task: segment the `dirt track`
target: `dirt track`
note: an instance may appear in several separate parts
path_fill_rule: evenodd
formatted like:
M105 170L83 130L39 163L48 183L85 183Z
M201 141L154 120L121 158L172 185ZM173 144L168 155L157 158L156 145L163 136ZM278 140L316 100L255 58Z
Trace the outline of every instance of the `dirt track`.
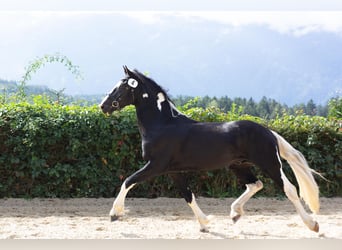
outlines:
M248 238L259 239L283 239L326 238L342 239L342 198L321 198L321 214L314 216L320 225L320 233L315 233L307 229L299 217L291 203L287 200L265 199L267 198L251 199L245 206L246 215L235 224L229 219L230 206L234 199L213 199L200 197L197 201L202 210L207 214L214 215L209 225L210 233L199 233L199 225L192 212L183 199L158 198L154 199L135 199L127 198L126 203L127 214L118 221L113 222L109 221L108 213L112 205L113 199L35 199L31 200L17 199L0 199L0 239L21 239L25 238L36 239L40 238L49 239L158 239L244 239Z

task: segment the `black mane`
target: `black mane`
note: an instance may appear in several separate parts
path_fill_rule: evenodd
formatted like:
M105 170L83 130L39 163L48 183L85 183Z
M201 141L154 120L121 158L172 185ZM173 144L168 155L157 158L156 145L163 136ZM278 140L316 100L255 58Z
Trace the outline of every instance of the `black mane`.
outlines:
M166 99L174 104L172 100L169 97L166 90L158 84L151 78L148 77L144 74L140 72L136 69L134 69L134 72L137 78L142 82L144 87L147 88L148 88L148 93L154 92L156 93L160 93L160 92L164 95Z
M191 123L198 122L196 121L191 119L185 115L180 112L176 107L174 103L170 98L168 95L166 90L158 84L151 78L148 77L144 74L135 69L134 70L134 76L139 79L136 80L142 81L141 82L143 87L147 94L148 93L157 96L157 94L161 93L165 96L165 101L161 104L162 106L162 112L166 115L167 119L172 119L174 123L175 122L180 122Z

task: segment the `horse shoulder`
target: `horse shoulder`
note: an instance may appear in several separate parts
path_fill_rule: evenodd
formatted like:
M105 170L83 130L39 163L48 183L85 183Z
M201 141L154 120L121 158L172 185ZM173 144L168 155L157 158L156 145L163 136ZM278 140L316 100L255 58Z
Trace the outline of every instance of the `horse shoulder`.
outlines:
M161 129L155 130L154 133L142 139L142 149L144 161L155 157L161 157L162 154L164 158L171 157L173 152L177 147L181 145L184 139L186 134L187 128L182 126L168 126Z

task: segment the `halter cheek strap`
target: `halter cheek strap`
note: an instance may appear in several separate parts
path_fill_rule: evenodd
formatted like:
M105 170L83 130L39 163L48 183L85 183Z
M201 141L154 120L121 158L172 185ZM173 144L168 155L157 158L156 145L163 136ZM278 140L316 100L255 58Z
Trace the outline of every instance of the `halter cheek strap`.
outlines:
M131 89L132 97L132 103L133 105L135 101L134 92L134 88Z
M116 108L120 108L120 103L121 97L120 97L116 100L112 101L112 107ZM132 87L131 91L132 95L132 103L136 102L135 101L134 93L134 89Z

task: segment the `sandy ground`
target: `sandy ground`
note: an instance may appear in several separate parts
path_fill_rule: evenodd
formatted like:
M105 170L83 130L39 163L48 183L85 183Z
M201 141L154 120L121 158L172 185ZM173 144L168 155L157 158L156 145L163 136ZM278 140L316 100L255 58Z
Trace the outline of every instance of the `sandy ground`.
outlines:
M126 198L126 215L116 222L110 222L108 214L114 199L35 199L31 200L17 199L0 199L0 239L147 239L305 239L309 238L322 239L342 239L342 198L322 198L320 214L314 216L320 225L320 232L316 233L308 230L299 217L291 203L287 200L279 200L267 198L258 198L252 199L246 204L245 209L246 214L235 224L229 219L230 206L234 199L216 199L199 197L197 201L202 210L207 214L213 215L209 227L210 233L200 233L199 225L192 212L183 199L174 199L166 198L148 199Z

